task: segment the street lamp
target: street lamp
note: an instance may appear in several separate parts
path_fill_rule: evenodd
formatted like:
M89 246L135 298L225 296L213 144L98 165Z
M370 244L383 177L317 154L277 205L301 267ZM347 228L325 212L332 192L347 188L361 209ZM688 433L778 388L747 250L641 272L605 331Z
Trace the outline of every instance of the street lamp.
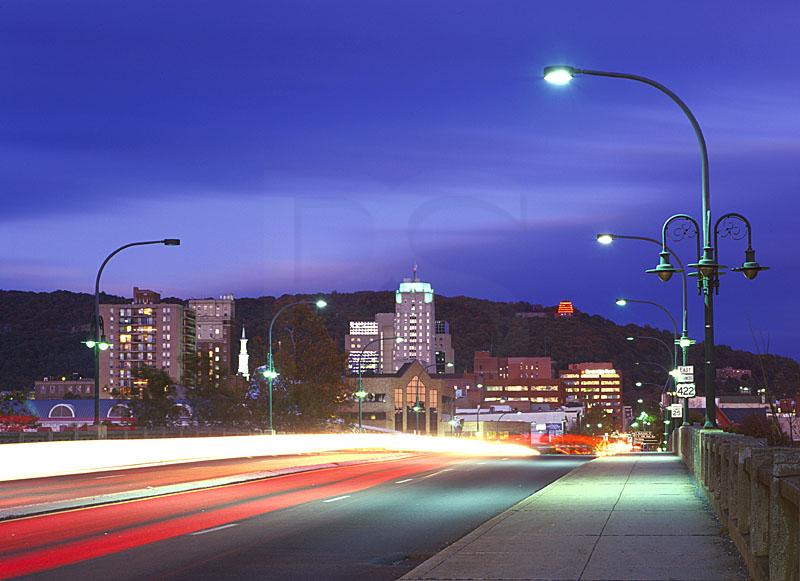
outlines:
M522 412L518 410L513 410L509 411L501 412L496 421L495 429L496 439L499 440L499 425L501 420L503 416L510 413L514 413L519 416L522 415Z
M673 272L681 273L682 325L680 338L676 338L676 343L681 349L683 366L688 366L688 351L691 345L695 343L688 335L688 311L687 306L688 284L687 274L679 257L669 246L663 246L661 241L645 236L621 235L610 233L597 234L597 241L601 244L607 245L618 239L623 240L636 240L650 243L664 249L674 257L678 266L677 270L669 264L666 269L660 264L661 269L657 274L664 280L669 280ZM683 406L683 425L689 426L688 417L689 403L687 398L681 398Z
M323 309L327 306L327 302L322 299L314 299L312 300L302 300L289 303L280 308L273 316L270 322L268 336L268 355L267 368L262 374L268 381L268 390L269 398L268 402L269 424L269 433L274 436L273 417L273 389L274 381L280 374L275 370L273 352L273 342L272 340L274 323L283 312L292 307L303 304L312 304L318 309Z
M357 359L358 369L358 390L355 394L358 399L359 432L363 429L363 413L362 415L363 400L367 395L363 388L363 369L362 360L364 352L373 344L388 340L393 340L398 344L404 341L404 337L394 336L388 337L379 337L367 343L360 351Z
M158 240L135 242L126 244L121 246L109 254L102 263L97 274L95 284L94 311L94 338L82 342L85 346L93 350L94 358L94 419L93 424L98 427L98 438L100 438L100 359L100 352L108 349L113 345L107 341L104 334L103 325L100 315L100 283L102 274L107 264L116 254L130 247L160 244L167 246L180 246L180 239L162 239Z
M688 214L678 214L667 219L662 229L662 247L659 264L646 272L655 273L662 281L667 281L677 269L670 263L670 253L667 248L667 228L675 221L688 222L694 226L698 244L697 262L689 265L697 269L698 283L704 298L704 377L706 404L705 428L716 429L714 320L713 295L718 292L720 269L717 241L722 226L722 237L741 238L738 222L746 226L748 243L743 264L735 269L751 280L762 270L767 269L755 261L755 252L752 247L750 222L742 215L737 213L728 213L719 218L714 225L712 238L708 153L704 136L696 118L687 105L673 92L665 86L647 77L624 73L582 69L565 65L544 67L544 79L552 84L566 85L577 75L585 75L632 80L651 86L668 96L683 112L693 129L700 150L701 172L701 205L702 227ZM683 232L684 237L688 231L687 227ZM702 250L699 248L702 239Z

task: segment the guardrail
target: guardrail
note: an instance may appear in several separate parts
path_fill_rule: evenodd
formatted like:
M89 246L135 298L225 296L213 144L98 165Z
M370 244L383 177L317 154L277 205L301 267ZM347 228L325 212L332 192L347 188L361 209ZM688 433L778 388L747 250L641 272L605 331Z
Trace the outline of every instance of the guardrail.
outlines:
M682 427L672 434L672 449L679 455L701 485L720 519L744 559L751 577L757 581L800 581L800 448L767 447L764 440L713 430Z
M235 436L250 435L263 435L262 431L241 430L226 428L191 427L183 428L166 428L108 429L105 433L104 439L124 440L131 439L194 437ZM49 431L35 432L0 432L0 444L84 440L97 440L97 433L91 430L83 429L66 429L56 432Z

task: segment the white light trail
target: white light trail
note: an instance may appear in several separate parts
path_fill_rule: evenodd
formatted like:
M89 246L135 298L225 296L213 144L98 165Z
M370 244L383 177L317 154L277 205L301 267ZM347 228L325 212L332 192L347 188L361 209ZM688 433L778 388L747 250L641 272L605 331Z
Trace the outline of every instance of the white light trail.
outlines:
M135 468L146 466L251 457L281 456L341 451L380 451L445 454L468 457L526 457L540 455L536 450L520 445L460 438L424 436L405 434L368 434L316 434L213 437L131 440L99 440L9 444L0 445L0 481L14 480Z

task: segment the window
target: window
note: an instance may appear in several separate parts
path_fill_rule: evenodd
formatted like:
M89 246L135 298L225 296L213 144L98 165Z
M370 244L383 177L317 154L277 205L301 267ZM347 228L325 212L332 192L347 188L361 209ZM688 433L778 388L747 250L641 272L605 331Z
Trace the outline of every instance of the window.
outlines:
M64 404L58 404L49 411L48 418L75 418L75 413L72 407L68 405Z

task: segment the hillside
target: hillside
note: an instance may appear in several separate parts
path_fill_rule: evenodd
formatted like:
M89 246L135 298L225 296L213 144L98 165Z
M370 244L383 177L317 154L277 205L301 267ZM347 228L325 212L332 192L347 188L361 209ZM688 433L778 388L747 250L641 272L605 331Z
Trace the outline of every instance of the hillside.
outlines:
M456 371L470 370L474 351L487 349L500 356L543 355L552 357L557 368L561 369L571 362L590 361L610 361L623 372L626 390L636 381L664 383L663 372L650 365L635 365L636 361L669 364L665 350L654 341L630 342L624 338L630 335L656 336L667 342L672 339L666 331L649 327L621 326L601 317L580 313L569 319L515 317L516 312L533 310L529 303L505 303L465 297L440 297L436 299L437 318L450 322L456 356ZM35 378L76 373L91 377L92 369L91 352L80 343L89 333L93 299L92 295L62 291L44 293L0 291L0 389L31 387ZM800 365L792 359L770 355L761 357L749 352L718 345L717 366L753 369L758 385L763 385L762 363L773 393L795 395L800 384ZM393 311L394 292L355 292L325 295L331 305L323 313L328 331L341 347L350 320L371 319L375 313ZM237 329L245 324L250 342L251 361L264 361L267 327L277 300L285 301L291 296L236 299ZM691 362L698 370L702 370L702 344L692 347ZM122 303L125 298L103 295L103 302ZM721 388L736 389L737 385L728 385Z

